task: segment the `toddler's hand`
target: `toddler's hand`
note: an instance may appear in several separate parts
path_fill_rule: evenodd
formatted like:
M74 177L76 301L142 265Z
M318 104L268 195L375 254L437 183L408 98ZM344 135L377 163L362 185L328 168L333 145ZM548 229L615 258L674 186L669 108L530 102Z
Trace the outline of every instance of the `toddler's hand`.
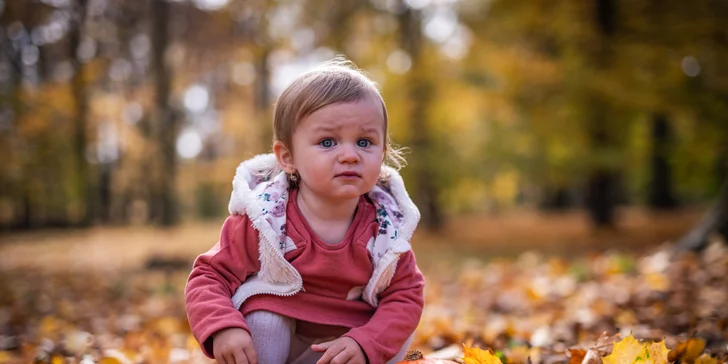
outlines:
M340 337L340 338L327 342L319 344L315 344L311 346L312 350L318 352L324 352L324 356L315 364L342 364L346 363L351 364L366 364L366 357L362 349L356 341L349 337Z
M213 335L213 354L218 363L225 364L257 364L257 357L250 334L246 330L239 328L229 328L218 331Z

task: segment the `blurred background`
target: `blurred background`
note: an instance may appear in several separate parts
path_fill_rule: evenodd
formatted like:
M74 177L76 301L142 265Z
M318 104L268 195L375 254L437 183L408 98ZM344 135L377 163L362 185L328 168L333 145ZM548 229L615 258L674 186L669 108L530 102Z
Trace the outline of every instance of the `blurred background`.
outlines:
M410 191L423 213L423 224L436 231L460 216L504 214L522 209L537 211L581 211L591 227L620 227L620 208L673 210L704 206L716 198L728 164L728 5L704 0L697 3L607 0L546 2L531 0L517 5L495 0L247 1L225 0L164 1L44 0L40 1L0 1L0 104L1 169L0 224L4 231L93 226L170 225L224 217L234 168L240 161L271 149L271 108L277 96L295 76L341 53L353 61L380 84L391 115L391 133L396 143L409 148L409 165L403 172Z
M516 257L527 251L565 256L617 248L641 252L666 242L676 242L696 226L699 230L686 248L703 247L708 233L728 230L726 193L720 193L728 172L728 3L721 1L585 0L350 0L328 1L300 0L0 0L0 267L7 276L27 268L57 270L153 269L187 271L193 258L214 244L225 216L235 168L241 161L271 149L273 103L294 77L341 53L354 62L379 83L390 114L390 132L395 142L410 149L402 175L424 218L413 243L425 272L447 259ZM178 295L184 281L183 273L174 286ZM7 278L5 291L17 281Z

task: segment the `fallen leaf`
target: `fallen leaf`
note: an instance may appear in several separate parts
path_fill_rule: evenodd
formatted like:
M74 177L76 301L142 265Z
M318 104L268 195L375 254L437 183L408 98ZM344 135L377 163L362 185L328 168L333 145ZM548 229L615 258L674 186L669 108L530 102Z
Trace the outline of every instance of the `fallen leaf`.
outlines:
M696 360L704 350L706 344L704 340L699 338L691 338L687 340L679 343L678 343L675 349L671 350L668 355L668 360L671 362L676 362L680 360L690 362Z
M629 336L614 344L614 347L611 354L603 358L603 362L606 364L614 364L633 363L643 356L645 349L631 334Z
M669 351L666 347L664 341L641 344L630 334L628 337L615 344L611 354L603 358L603 363L608 364L641 363L660 364L667 363Z
M718 362L716 358L714 358L707 354L703 354L697 358L694 362L694 364L718 364Z
M569 349L570 356L571 358L569 362L569 364L581 364L586 354L586 350L580 349Z
M502 361L489 350L484 350L477 347L470 347L466 345L463 345L464 356L462 360L467 364L502 364Z

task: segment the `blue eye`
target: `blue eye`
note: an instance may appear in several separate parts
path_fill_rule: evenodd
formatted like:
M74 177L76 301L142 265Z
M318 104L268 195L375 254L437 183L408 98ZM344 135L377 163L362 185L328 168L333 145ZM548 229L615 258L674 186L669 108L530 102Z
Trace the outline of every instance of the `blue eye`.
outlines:
M328 138L319 142L319 146L320 145L325 148L330 148L334 146L335 144L333 140L333 139Z
M357 145L362 148L365 148L371 145L373 143L369 140L365 139L361 139L357 141Z

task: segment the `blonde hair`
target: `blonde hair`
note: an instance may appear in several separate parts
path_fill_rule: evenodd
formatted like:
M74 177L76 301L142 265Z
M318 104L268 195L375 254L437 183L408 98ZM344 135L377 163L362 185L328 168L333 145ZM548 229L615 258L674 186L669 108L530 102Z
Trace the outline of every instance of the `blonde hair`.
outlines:
M385 138L384 151L384 162L397 170L403 167L406 161L403 157L403 151L393 144L388 134L388 113L383 99L376 83L367 77L362 70L358 69L354 63L341 56L337 56L331 60L295 79L283 92L279 97L275 106L273 126L274 130L274 141L279 141L290 150L292 146L292 137L298 123L304 118L321 108L335 103L360 101L369 98L381 102L384 121L384 134Z

